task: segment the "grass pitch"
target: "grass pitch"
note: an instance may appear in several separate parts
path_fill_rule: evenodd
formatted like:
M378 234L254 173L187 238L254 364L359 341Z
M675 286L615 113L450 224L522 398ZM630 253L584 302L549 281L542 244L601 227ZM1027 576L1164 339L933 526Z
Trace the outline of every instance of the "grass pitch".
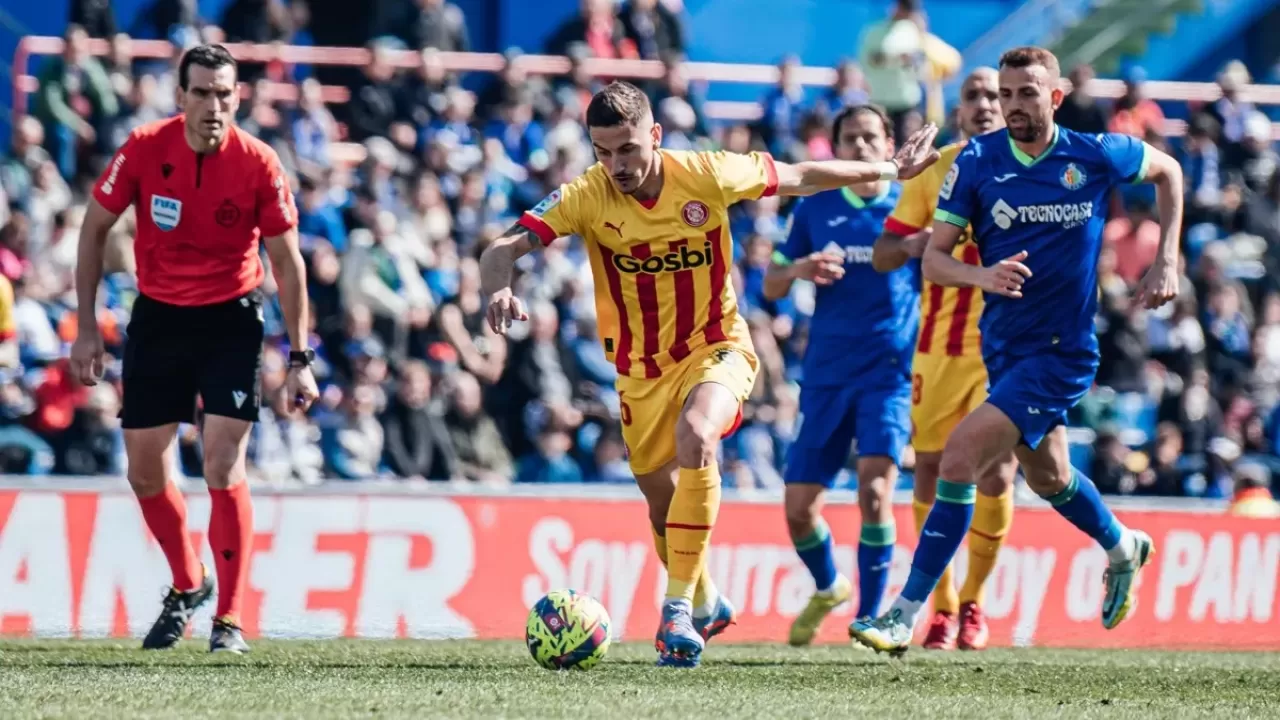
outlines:
M977 718L1272 718L1280 716L1280 655L1181 652L996 650L977 654L936 654L915 649L901 662L836 645L798 650L780 646L712 645L701 668L692 671L653 668L654 650L642 642L615 646L603 664L588 672L549 672L534 665L521 644L484 642L258 641L248 657L209 656L201 638L170 652L142 653L134 641L0 641L0 715L7 719L68 717L189 718L263 717L342 718L356 717L573 718L689 717L698 718Z

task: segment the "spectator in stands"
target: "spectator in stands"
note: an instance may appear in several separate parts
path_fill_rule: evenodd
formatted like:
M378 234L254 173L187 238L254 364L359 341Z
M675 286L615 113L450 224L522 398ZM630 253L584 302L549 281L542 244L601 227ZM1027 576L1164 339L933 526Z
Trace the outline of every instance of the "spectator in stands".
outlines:
M1151 313L1147 323L1148 341L1151 357L1179 376L1186 378L1194 365L1203 362L1206 343L1203 330L1197 319L1195 295L1184 291L1175 301L1158 310Z
M688 105L694 114L693 134L698 137L710 137L711 133L705 115L705 88L689 83L682 56L669 56L664 59L664 77L650 97L652 107L659 107L669 98L678 98Z
M535 450L520 458L517 467L515 481L519 483L579 483L583 481L582 469L569 455L569 451L572 447L572 440L568 434L562 430L546 428L538 435Z
M312 238L319 238L325 240L330 250L339 254L345 253L348 246L347 230L343 222L341 211L328 195L326 178L308 172L300 174L300 191L298 199L298 231L304 237L303 246L312 246Z
M410 328L423 328L431 316L431 297L417 264L408 251L408 244L396 231L396 218L391 212L379 212L378 227L373 231L361 229L350 233L351 247L342 264L341 291L345 302L365 306L372 312L375 331L394 352L407 342Z
M589 49L590 55L599 58L637 58L638 54L634 43L627 38L625 26L618 18L613 0L581 0L579 15L564 22L551 36L546 43L546 53L556 55L569 55L574 44L583 43Z
M438 314L439 327L444 337L454 348L463 368L487 385L498 382L502 376L507 356L506 338L492 332L485 319L486 299L480 292L479 266L473 258L468 257L459 262L459 282L456 296L440 307Z
M386 15L381 25L375 32L375 36L393 36L399 38L409 47L416 50L431 48L446 52L467 52L471 50L469 35L463 11L456 4L443 0L414 0L393 5L393 10Z
M88 53L88 36L82 27L69 26L65 35L65 48L61 57L48 59L39 74L39 84L34 113L44 126L46 145L64 178L72 181L77 174L81 149L90 150L96 147L100 129L117 114L119 108L108 76L100 62Z
M423 361L411 360L403 363L395 394L381 415L385 439L385 465L395 477L413 480L449 480L461 477L459 464L440 408L432 400L432 380L430 371Z
M150 74L144 74L130 84L129 91L122 104L122 111L112 126L111 141L121 147L131 131L142 125L162 119L167 116L157 98L159 87L156 77Z
M1221 171L1221 155L1216 140L1220 128L1213 116L1202 114L1193 117L1188 127L1188 133L1183 143L1181 160L1185 181L1186 205L1185 225L1188 227L1203 223L1219 220L1223 185L1223 177Z
M125 104L134 83L133 53L132 40L128 34L118 33L111 37L110 51L103 63L108 72L112 87L117 96L117 100L121 105Z
M865 73L871 101L886 109L893 123L895 140L899 142L905 139L910 116L914 114L918 117L923 98L922 77L924 58L924 34L915 18L920 9L920 0L896 0L889 18L866 26L859 41L859 60Z
M1260 407L1269 408L1280 402L1280 293L1272 292L1264 298L1260 315L1251 343L1253 368L1249 381L1251 396Z
M510 343L508 360L498 383L488 395L488 405L509 443L513 456L522 457L533 450L534 441L542 434L542 428L576 429L584 419L573 403L573 387L565 370L566 364L558 339L559 331L559 313L549 301L531 303L528 338ZM550 437L537 440L553 448L559 445L559 438Z
M797 144L803 117L805 113L805 91L797 76L801 66L798 56L788 55L778 66L778 83L762 98L763 114L758 127L760 135L772 154L780 158L799 158Z
M1280 505L1273 496L1270 489L1271 481L1271 473L1266 466L1256 463L1242 463L1236 467L1234 475L1234 490L1228 513L1238 517L1271 519L1280 518Z
M484 135L489 138L495 138L500 140L507 157L519 165L526 166L535 171L539 171L547 167L549 160L544 145L544 130L541 124L534 119L533 97L531 93L517 93L499 108L497 117L490 121L485 128Z
M684 55L685 51L684 27L681 18L658 0L631 0L622 7L620 14L624 35L637 50L640 58L651 60L656 60L673 55Z
M1124 94L1116 101L1108 128L1110 132L1122 133L1145 139L1149 133L1163 134L1165 118L1158 104L1145 96L1144 87L1147 77L1146 70L1139 66L1132 66L1126 72L1124 78Z
M1136 286L1142 276L1155 260L1160 240L1160 228L1150 206L1142 203L1133 203L1127 212L1111 219L1104 228L1104 243L1114 248L1116 253L1116 271L1129 286Z
M46 474L53 469L55 462L54 452L48 443L24 424L37 409L36 401L22 384L20 375L4 369L0 374L0 472L7 474L30 475Z
M327 472L330 476L345 480L361 480L372 479L382 474L381 461L384 449L384 433L381 423L377 420L379 392L372 384L357 384L343 400L340 413L329 419L321 428L321 447L325 457Z
M1082 133L1102 133L1107 131L1108 121L1106 110L1090 92L1090 84L1095 76L1093 68L1086 64L1079 64L1072 69L1069 78L1071 82L1071 91L1064 100L1062 106L1054 113L1054 120L1063 127Z
M482 113L482 119L489 121L495 120L502 107L527 96L533 106L535 117L546 120L554 111L549 85L543 77L528 74L525 63L520 60L522 53L518 48L511 48L504 55L504 64L502 70L491 78L478 97L477 104Z
M176 28L195 28L202 23L197 0L154 0L147 9L141 12L130 31L132 36L144 38L166 38Z
M1237 283L1219 284L1211 289L1204 319L1207 335L1210 366L1218 377L1240 378L1246 373L1250 360L1251 329L1249 319L1242 306L1243 291Z
M1246 118L1257 108L1250 102L1241 100L1239 96L1240 90L1251 82L1250 73L1243 62L1236 60L1227 64L1216 80L1223 96L1206 108L1205 112L1214 118L1222 131L1222 140L1228 148L1239 143L1243 140L1246 128L1245 124Z
M115 15L111 0L71 0L68 13L67 22L84 28L89 37L103 39L110 38L116 34L117 30Z
M1182 438L1177 426L1169 422L1163 422L1157 426L1154 439L1151 445L1151 467L1139 476L1139 482L1144 494L1167 496L1178 496L1184 493L1184 473L1180 466L1183 454Z
M837 74L834 84L824 92L817 105L817 112L824 120L824 125L830 122L845 106L865 104L870 101L866 79L858 63L850 59L844 59L836 67Z
M457 457L459 473L468 480L487 485L505 485L511 482L514 466L503 437L493 419L483 410L481 385L469 372L454 372L449 377L449 408L445 416L445 425Z
M0 186L10 202L20 209L25 209L30 199L34 182L34 177L39 168L51 159L49 154L42 146L44 138L44 127L34 116L21 116L11 137L11 151L0 160Z
M311 163L320 168L327 168L331 167L330 144L337 140L337 128L336 121L323 102L321 85L313 78L308 78L300 84L299 101L290 126L294 150L299 160Z
M1280 158L1274 148L1272 122L1263 112L1254 110L1244 118L1244 130L1242 138L1227 154L1226 165L1235 182L1254 192L1265 192L1270 179L1280 168Z
M288 15L283 3L276 0L232 0L225 7L221 19L220 26L225 33L227 42L268 43L284 40L288 35Z
M620 430L614 425L602 432L595 444L591 472L586 479L590 482L616 484L634 483L634 476L626 459L626 452Z
M304 416L290 411L290 399L285 391L286 358L278 348L269 347L264 350L262 369L262 385L263 403L259 420L251 433L249 450L250 474L256 481L286 486L298 483L313 485L323 480L324 457L319 444L321 430Z
M441 191L439 181L433 173L423 172L418 178L413 194L407 222L411 230L416 233L419 241L425 245L429 252L434 253L438 245L451 239L453 220L452 214Z
M362 142L369 138L387 135L397 114L396 92L392 84L394 69L389 63L388 49L385 45L375 44L370 46L371 54L370 62L364 68L364 79L354 90L347 109L350 116L348 123L350 139L356 142Z

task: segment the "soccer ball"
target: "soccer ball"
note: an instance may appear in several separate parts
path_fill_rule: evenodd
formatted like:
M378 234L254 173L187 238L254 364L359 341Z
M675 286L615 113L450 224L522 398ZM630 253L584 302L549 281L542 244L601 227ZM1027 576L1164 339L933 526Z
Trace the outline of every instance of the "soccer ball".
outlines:
M534 660L543 667L555 670L575 669L586 670L596 665L605 655L611 643L611 622L606 610L599 602L589 596L565 589L552 591L535 603L529 613L526 625L526 644Z

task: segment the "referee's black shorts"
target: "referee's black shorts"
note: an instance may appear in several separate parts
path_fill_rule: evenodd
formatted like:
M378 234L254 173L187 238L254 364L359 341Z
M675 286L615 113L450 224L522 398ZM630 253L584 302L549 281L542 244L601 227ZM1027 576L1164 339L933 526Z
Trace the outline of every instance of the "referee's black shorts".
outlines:
M140 294L135 301L128 326L122 373L123 379L122 424L127 430L194 421L197 395L201 398L204 413L254 422L258 420L260 404L260 375L264 334L262 290L256 290L242 297L213 305L187 307L164 303Z

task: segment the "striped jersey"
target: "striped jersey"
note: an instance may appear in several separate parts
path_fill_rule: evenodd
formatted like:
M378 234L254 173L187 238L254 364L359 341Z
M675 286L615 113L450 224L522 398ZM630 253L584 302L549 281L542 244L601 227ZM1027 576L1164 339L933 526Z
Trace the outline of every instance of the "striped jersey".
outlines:
M981 292L971 287L958 288L941 286L924 279L921 296L921 322L916 351L921 354L944 354L948 356L980 355L980 340L979 321L983 308L983 297ZM918 176L905 182L897 206L885 224L885 229L902 237L932 225L940 190L955 159L966 144L961 142L942 147L940 160ZM970 228L965 228L953 253L954 258L971 265L980 265L979 251Z
M659 198L648 204L618 191L604 167L598 163L577 179L561 186L518 221L546 244L559 237L575 234L584 238L592 267L599 334L607 357L614 363L620 375L644 379L656 379L701 347L724 342L752 351L748 327L740 313L731 277L732 241L729 230L728 207L741 200L753 200L777 192L777 174L772 157L763 153L695 152L659 150L665 180Z

